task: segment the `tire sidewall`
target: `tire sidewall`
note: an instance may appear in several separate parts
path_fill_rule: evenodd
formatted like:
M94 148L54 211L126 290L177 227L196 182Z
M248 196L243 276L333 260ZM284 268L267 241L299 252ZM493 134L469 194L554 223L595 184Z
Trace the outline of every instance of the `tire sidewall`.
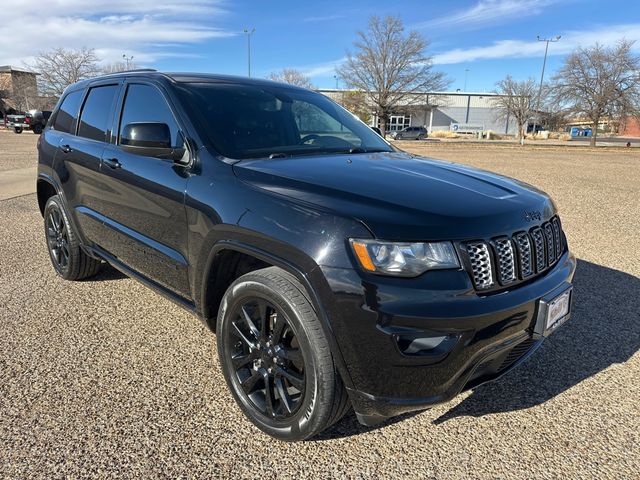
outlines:
M68 219L58 196L56 195L49 198L45 206L44 213L44 222L45 238L49 257L56 273L63 278L67 278L69 274L71 267L72 256L71 252L72 246L72 235ZM50 211L56 207L61 213L67 232L69 255L69 261L67 264L66 268L61 268L57 263L54 258L48 243L47 221Z
M268 434L286 441L300 440L312 435L323 419L318 418L319 396L320 392L318 374L314 351L316 347L309 339L297 308L290 301L261 279L259 281L241 278L230 287L222 300L217 321L217 347L219 359L225 379L235 399L247 417L259 428ZM305 365L305 397L296 414L286 419L274 420L258 412L244 393L232 370L226 345L232 319L231 314L240 305L255 297L266 299L285 315L300 344Z

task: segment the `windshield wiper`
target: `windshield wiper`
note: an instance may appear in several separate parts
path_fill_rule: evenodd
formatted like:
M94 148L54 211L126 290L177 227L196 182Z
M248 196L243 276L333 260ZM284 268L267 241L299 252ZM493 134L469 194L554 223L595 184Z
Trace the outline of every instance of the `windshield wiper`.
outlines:
M287 156L286 154L279 152L278 153L274 153L270 154L268 158L271 159L282 158L286 158Z

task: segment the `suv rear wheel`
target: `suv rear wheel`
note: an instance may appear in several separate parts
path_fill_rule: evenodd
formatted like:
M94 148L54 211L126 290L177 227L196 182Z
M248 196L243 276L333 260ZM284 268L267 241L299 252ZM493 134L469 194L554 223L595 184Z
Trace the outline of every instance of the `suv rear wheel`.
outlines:
M286 441L294 441L309 438L330 426L342 417L350 407L346 390L336 369L330 349L319 320L301 284L291 275L275 266L242 275L230 286L223 298L217 320L217 345L219 358L226 381L237 402L247 417L259 428L273 437Z
M88 256L80 247L77 236L68 219L58 195L54 195L48 199L44 211L44 222L47 245L51 261L58 275L67 280L81 280L95 275L101 269L101 262Z

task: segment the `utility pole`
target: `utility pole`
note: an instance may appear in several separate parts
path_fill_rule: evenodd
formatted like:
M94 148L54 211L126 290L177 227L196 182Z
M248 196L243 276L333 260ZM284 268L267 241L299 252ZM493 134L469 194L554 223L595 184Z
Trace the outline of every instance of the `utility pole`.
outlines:
M339 88L339 77L337 75L333 75L333 76L335 80L335 89L338 90Z
M465 93L467 90L467 82L468 72L471 71L467 68L465 68L465 72L464 89Z
M127 70L131 69L130 68L130 64L134 58L133 55L129 56L129 57L125 54L123 54L122 57L125 61Z
M546 42L545 51L542 69L540 83L539 88L536 105L536 114L539 114L540 108L541 95L545 70L548 51L550 41L552 43L558 42L562 36L559 35L553 38L546 38L548 39L541 38L538 34L537 39L540 42ZM536 133L536 120L534 116L533 128L532 132L534 136Z
M248 76L251 77L251 37L253 33L254 33L256 29L255 28L251 28L251 29L246 28L245 27L244 32L247 36L248 59Z

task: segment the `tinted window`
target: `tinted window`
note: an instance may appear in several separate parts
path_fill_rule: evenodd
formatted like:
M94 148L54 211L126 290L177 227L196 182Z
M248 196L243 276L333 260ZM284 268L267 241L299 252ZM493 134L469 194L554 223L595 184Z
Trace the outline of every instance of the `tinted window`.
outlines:
M266 85L211 83L184 83L177 89L192 109L198 113L212 144L219 153L230 158L254 158L281 155L290 156L329 153L356 153L364 151L392 151L391 147L378 135L348 112L321 94L299 89Z
M110 85L91 88L83 106L78 131L78 136L100 141L105 141L113 106L119 87L116 85Z
M182 147L182 138L179 134L179 129L174 117L169 107L162 94L154 87L149 85L133 84L128 87L121 118L120 125L120 133L126 125L133 123L160 122L168 125L171 133L172 143L172 147Z
M79 109L83 91L76 91L68 94L63 101L57 113L53 127L56 130L62 132L71 133L73 125Z

